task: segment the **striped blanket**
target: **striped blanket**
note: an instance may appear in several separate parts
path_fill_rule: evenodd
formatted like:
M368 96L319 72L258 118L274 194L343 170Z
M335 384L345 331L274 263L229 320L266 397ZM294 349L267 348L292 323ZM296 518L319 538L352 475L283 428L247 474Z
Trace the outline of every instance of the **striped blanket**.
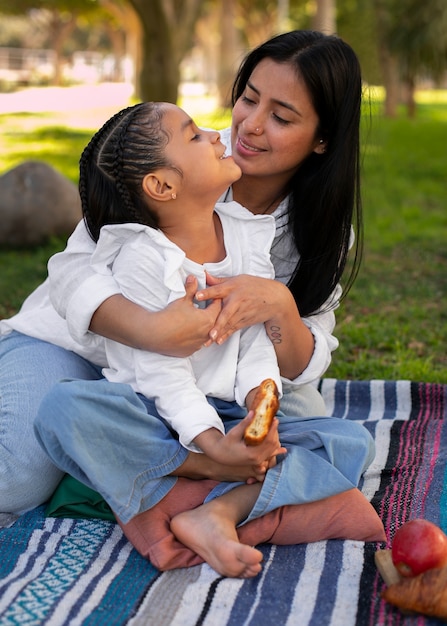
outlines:
M0 531L0 625L41 625L216 626L413 626L440 625L438 620L404 616L379 598L383 582L374 565L374 551L385 544L335 540L295 546L261 546L264 556L263 572L255 579L241 580L222 578L206 565L160 573L132 549L117 525L106 521L45 518L41 506L14 521L3 516ZM395 381L348 382L325 379L320 384L330 413L338 418L362 421L376 439L377 455L360 487L381 514L389 539L401 522L414 517L425 517L447 530L447 470L446 386Z

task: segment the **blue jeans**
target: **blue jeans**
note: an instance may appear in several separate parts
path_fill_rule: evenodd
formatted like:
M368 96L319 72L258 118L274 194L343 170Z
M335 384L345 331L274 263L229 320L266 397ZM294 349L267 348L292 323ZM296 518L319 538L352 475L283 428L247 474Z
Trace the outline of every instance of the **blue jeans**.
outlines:
M94 366L73 353L53 345L15 332L0 338L0 512L20 513L40 505L50 497L60 480L63 474L51 461L42 449L35 436L33 428L35 416L42 399L58 380L65 378L75 378L92 379L101 377L100 371Z
M153 402L136 395L129 385L103 381L65 381L56 385L43 400L35 422L36 432L43 446L55 464L101 494L121 520L126 523L136 515L152 507L169 492L177 479L171 475L185 460L189 452L181 446L170 429L158 415ZM276 466L268 471L257 501L246 521L259 517L283 505L304 503L321 499L357 486L362 474L374 458L374 442L368 431L359 423L343 419L322 417L303 418L285 416L280 412L279 434L281 443L288 451ZM224 421L227 430L233 427L247 412L235 403L229 403L210 398ZM211 493L209 498L217 497L241 483L220 483Z

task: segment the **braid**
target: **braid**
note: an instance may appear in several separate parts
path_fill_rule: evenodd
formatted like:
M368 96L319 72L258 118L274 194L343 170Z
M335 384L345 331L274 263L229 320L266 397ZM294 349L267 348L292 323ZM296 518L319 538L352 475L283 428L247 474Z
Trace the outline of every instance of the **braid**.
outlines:
M81 204L84 220L91 237L97 242L99 235L99 228L95 228L92 216L89 209L89 186L88 182L90 177L94 175L94 166L93 162L95 153L99 150L98 146L103 142L103 135L109 135L109 129L114 127L118 122L120 117L124 115L128 109L125 109L112 116L93 137L83 151L79 163L79 192L81 200Z
M133 203L129 189L126 185L123 169L125 161L125 142L127 131L132 121L139 109L133 108L122 122L117 131L115 157L112 162L112 173L119 196L122 201L124 207L132 218L130 221L139 222L139 215Z
M142 186L144 176L157 168L169 166L163 153L169 137L162 129L161 122L163 115L162 107L156 103L141 103L122 110L109 119L92 138L81 155L80 164L79 190L84 220L90 235L94 241L98 240L101 227L106 224L135 222L157 227L157 218L145 201Z

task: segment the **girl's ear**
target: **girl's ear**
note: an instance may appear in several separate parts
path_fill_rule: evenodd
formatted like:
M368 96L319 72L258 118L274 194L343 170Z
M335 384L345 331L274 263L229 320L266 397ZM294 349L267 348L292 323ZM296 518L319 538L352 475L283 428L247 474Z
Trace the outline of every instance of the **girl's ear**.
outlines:
M146 175L143 180L142 185L144 193L151 198L158 201L164 201L173 199L176 194L175 184L168 172L161 169Z

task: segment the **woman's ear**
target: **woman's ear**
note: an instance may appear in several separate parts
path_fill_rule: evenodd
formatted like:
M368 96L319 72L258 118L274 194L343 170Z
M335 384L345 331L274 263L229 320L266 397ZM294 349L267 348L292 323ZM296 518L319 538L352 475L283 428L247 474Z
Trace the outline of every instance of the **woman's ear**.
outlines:
M319 139L317 144L315 148L314 147L314 152L318 154L323 154L326 152L327 148L327 141L326 141L323 139Z
M176 195L175 183L172 178L166 170L161 169L146 175L143 179L142 185L144 193L149 197L157 201L164 201L173 199Z

